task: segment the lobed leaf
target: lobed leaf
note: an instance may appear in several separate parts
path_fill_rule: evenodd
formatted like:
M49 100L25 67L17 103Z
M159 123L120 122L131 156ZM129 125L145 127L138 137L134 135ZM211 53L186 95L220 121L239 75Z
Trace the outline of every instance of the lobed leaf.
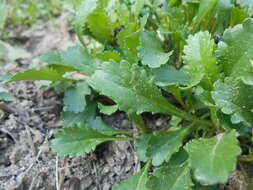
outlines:
M102 103L98 103L98 108L99 108L101 113L108 115L110 115L114 113L118 110L118 105L111 105L111 106L100 104Z
M85 125L80 127L81 126L68 127L63 129L59 131L55 134L55 138L52 140L51 144L53 151L57 153L58 155L63 156L69 155L72 156L78 156L93 151L96 147L98 145L104 142L112 140L117 140L117 137L114 137L102 134L97 131L86 125Z
M92 59L88 52L86 48L79 46L71 46L73 47L69 47L67 50L60 53L60 57L62 64L74 67L76 69L88 75L92 74L94 71L95 70L94 65L92 61Z
M253 96L253 87L249 85L244 84L241 80L237 80L233 78L229 77L227 77L223 83L221 80L217 81L214 85L214 89L212 92L212 97L214 100L216 104L221 110L222 112L226 114L231 115L231 122L235 124L241 123L242 122L252 124L253 122L253 104L252 100Z
M155 169L153 176L152 175L147 183L147 187L148 187L153 190L192 190L192 188L193 184L191 178L190 169L188 163L186 163L182 165L173 166L167 165L169 166L163 166Z
M164 65L159 68L155 69L152 69L152 73L154 77L155 83L159 86L166 87L164 86L169 86L173 85L181 87L190 86L190 79L189 74L182 69L178 70L174 67L171 65Z
M146 183L148 180L148 173L149 163L147 163L145 167L139 171L139 172L125 180L122 181L116 184L112 187L112 190L127 190L131 189L138 190L150 190L150 189L146 187Z
M107 96L113 100L118 104L120 110L124 110L129 114L135 113L139 114L144 112L163 113L167 113L188 119L192 119L193 117L186 113L181 111L177 108L169 103L162 95L159 89L155 86L153 82L147 74L146 71L137 65L132 65L124 61L120 62L121 63L111 62L103 63L99 69L87 80L90 86L100 93Z
M216 59L214 55L213 54L214 44L214 40L211 39L211 35L207 32L201 32L203 31L199 32L194 35L190 35L187 40L187 44L184 48L184 54L183 58L184 62L186 65L184 69L187 71L190 76L191 80L191 86L194 86L198 84L203 80L204 80L204 87L209 88L211 88L214 81L215 82L219 77L219 70L217 65L216 64Z
M137 47L141 46L140 45L140 31L137 26L136 26L133 24L128 24L126 28L120 31L117 36L117 42L126 59L127 60L131 63L137 63L138 61L138 52Z
M38 70L34 69L27 70L23 72L18 73L12 77L9 81L9 82L23 80L48 80L53 82L60 81L73 81L70 79L66 78L62 76L63 74L63 73L58 71L55 69L51 67L47 66L48 67L44 67Z
M164 53L161 40L160 40L154 32L149 31L145 31L141 33L141 45L139 48L139 56L143 65L147 65L151 68L157 68L161 66L162 65L166 64L172 54L172 52L166 53Z
M84 41L82 36L83 32L83 29L87 19L87 16L95 10L97 6L98 2L98 0L86 0L82 2L82 3L79 7L76 14L75 21L75 30L80 41L84 44Z
M219 44L219 48L217 52L219 58L219 62L222 66L224 72L226 76L237 78L251 77L253 74L253 50L252 46L253 42L253 32L252 34L253 26L253 19L251 18L246 20L243 24L237 25L231 29L227 29L224 33L222 40Z
M84 81L85 82L80 82L78 83L74 86L72 86L66 89L64 99L63 99L66 111L70 111L75 113L79 113L84 111L86 106L86 99L85 97L91 93L91 91L87 83Z
M89 29L96 40L97 40L103 44L111 43L113 40L113 31L111 23L107 14L105 10L105 9L98 7L91 13L87 16L87 24L89 28Z
M188 128L183 128L183 129L167 131L161 130L157 132L154 132L154 133L151 137L148 143L147 153L146 154L148 158L152 159L152 163L154 166L158 166L162 164L164 161L168 162L174 153L179 151L179 150L182 145L183 141L186 136L188 132Z
M234 130L226 133L220 134L215 137L207 139L203 138L191 140L185 147L189 155L189 162L191 167L194 171L194 175L197 180L201 183L210 185L218 183L225 183L227 180L230 173L236 169L236 157L241 154L241 150L238 145L237 134Z

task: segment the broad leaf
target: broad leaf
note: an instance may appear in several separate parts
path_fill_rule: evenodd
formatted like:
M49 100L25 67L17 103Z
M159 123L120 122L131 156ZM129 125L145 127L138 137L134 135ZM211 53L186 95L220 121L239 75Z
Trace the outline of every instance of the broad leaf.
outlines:
M59 131L55 134L55 138L52 140L51 145L54 152L57 152L58 155L63 156L69 155L72 156L76 156L91 152L92 151L96 148L96 146L106 141L115 140L116 140L120 137L114 137L102 134L86 125L87 126L80 126L82 127L77 126L65 128Z
M72 81L71 79L65 78L62 75L64 74L51 67L44 67L38 70L34 69L27 70L24 72L22 72L18 73L11 78L10 81L27 80L48 80L53 82L60 81Z
M96 117L96 118L92 120L88 120L87 122L90 126L93 129L98 131L103 134L108 135L125 134L132 134L132 131L128 130L121 130L114 128L111 127L104 122L101 117Z
M39 59L42 63L43 62L50 64L60 64L62 63L61 54L60 52L56 51L53 51L45 53L40 56L39 55Z
M112 25L106 12L105 9L99 8L98 8L88 15L87 20L87 24L89 28L89 29L96 40L97 40L103 44L111 43L113 40L113 32Z
M193 22L192 27L196 30L200 24L212 9L216 4L217 4L218 0L203 0L201 1L200 2L200 3L198 11L192 22Z
M96 58L101 59L103 61L108 61L112 60L117 61L121 61L122 59L119 53L115 51L105 51L103 52L98 53L93 57Z
M94 64L92 63L92 59L88 52L86 48L79 46L72 46L74 47L69 47L67 50L60 53L61 62L66 65L72 66L73 67L88 75L92 74L94 71ZM57 59L56 56L55 59Z
M253 94L253 87L249 85L244 84L242 81L233 79L233 78L228 77L230 78L225 78L225 81L223 82L219 80L214 85L214 91L212 91L212 97L214 100L216 104L221 110L223 113L231 115L231 122L235 124L237 124L241 122L244 122L252 124L253 122L253 112L252 114L253 106L253 100L252 102Z
M95 10L97 6L97 0L85 0L78 9L76 14L75 23L75 29L78 37L80 41L84 44L84 41L82 37L83 31L84 26L86 22L87 16Z
M230 173L236 169L236 157L241 154L241 150L238 145L238 141L236 137L237 135L234 130L229 132L217 135L217 136L212 138L206 139L205 138L195 139L188 143L185 147L189 155L189 162L194 171L194 176L200 183L205 184L210 184L210 185L218 183L225 183L227 180Z
M154 112L167 113L181 117L186 118L193 118L190 115L181 111L174 106L168 103L168 102L162 95L160 91L154 84L147 74L145 70L140 67L136 65L132 65L126 62L122 61L121 63L111 62L102 64L100 69L97 69L95 73L87 80L90 85L98 92L111 98L119 105L119 109L125 111L129 114L135 113L139 114L145 112Z
M138 52L137 47L141 46L140 45L140 30L135 25L131 24L129 24L126 28L120 31L117 36L117 43L118 43L121 50L126 58L130 63L134 63L138 62Z
M88 101L84 111L79 113L69 112L71 111L65 111L61 113L61 117L62 125L65 127L78 126L82 126L87 123L91 120L91 121L95 119L96 111L96 103L89 101Z
M211 39L211 35L207 32L198 32L198 33L194 35L190 35L187 40L187 44L184 48L184 54L183 58L184 62L186 65L184 69L189 73L191 80L192 86L194 86L201 82L204 78L204 87L210 88L212 87L212 83L216 81L219 77L219 70L217 65L216 64L216 59L213 54L214 44L214 40Z
M112 190L130 190L128 189L135 190L150 190L150 189L146 187L146 183L148 180L148 175L149 163L147 163L145 167L140 171L134 175L125 180L122 181L116 184L112 187Z
M131 8L132 11L135 17L138 18L141 10L144 6L145 4L145 0L139 0L135 1Z
M139 138L135 143L135 150L137 157L138 155L139 160L144 162L148 161L147 150L149 146L149 142L152 136L152 134L142 134Z
M166 64L172 54L172 52L166 53L164 53L162 43L161 41L154 32L146 31L145 31L141 33L141 45L139 49L139 56L143 65L147 65L152 68L157 68L164 64Z
M222 42L219 43L218 56L219 54L219 62L222 66L226 76L230 76L236 78L241 78L251 76L253 75L253 67L252 63L253 57L253 32L252 34L253 28L253 19L247 19L243 24L237 25L234 28L226 30L222 38Z
M85 109L86 103L86 99L85 97L91 93L91 91L87 83L85 82L79 82L74 86L67 88L67 90L65 92L64 101L65 109L72 112L77 113L83 112Z
M153 190L192 190L193 183L192 182L191 178L190 169L187 162L186 164L174 166L165 166L157 168L155 170L153 174L147 183L147 187L148 187Z
M183 129L168 131L161 130L157 132L154 132L153 137L152 135L148 143L148 147L147 152L146 154L148 158L152 159L152 164L155 166L161 165L164 161L168 162L174 153L179 151L179 149L182 145L183 141L186 136L188 132L188 128L183 128Z
M170 85L181 86L189 86L190 84L190 78L188 74L183 69L179 70L178 70L174 67L171 65L164 65L159 68L155 69L152 70L152 74L154 75L154 79L157 85L162 86L162 87Z
M110 115L114 113L118 110L118 105L111 105L111 106L100 104L102 103L98 103L98 108L99 108L101 113L108 115Z

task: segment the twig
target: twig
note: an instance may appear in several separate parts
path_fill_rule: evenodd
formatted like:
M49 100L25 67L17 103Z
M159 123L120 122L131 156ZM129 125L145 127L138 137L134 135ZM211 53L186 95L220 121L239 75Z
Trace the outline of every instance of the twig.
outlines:
M34 186L35 182L35 178L36 180L39 175L40 174L38 174L34 177L33 177L32 181L29 187L29 190L32 190Z
M101 190L102 189L98 180L98 177L96 163L94 162L92 162L92 164L95 174L96 184L98 188L98 190Z
M59 179L58 172L58 165L59 159L58 161L58 156L56 156L56 167L55 171L56 185L56 190L60 190L59 184L59 180L58 182Z
M32 168L40 156L40 155L42 152L40 149L35 159L29 167L28 167L24 173L25 176Z

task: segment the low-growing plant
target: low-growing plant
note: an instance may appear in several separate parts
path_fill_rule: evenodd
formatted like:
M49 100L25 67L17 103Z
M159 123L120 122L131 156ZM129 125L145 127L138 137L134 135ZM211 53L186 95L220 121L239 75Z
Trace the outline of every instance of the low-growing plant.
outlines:
M169 0L84 0L78 9L75 18L74 27L82 45L69 48L65 51L60 51L49 52L39 57L40 61L49 64L39 70L31 69L13 76L9 81L26 80L42 80L41 86L53 87L60 92L64 92L64 108L61 116L63 128L56 133L51 145L53 151L62 156L76 156L91 152L100 144L112 140L134 141L135 152L141 162L146 163L140 171L128 179L114 185L112 190L191 190L216 189L216 185L227 181L230 173L239 165L243 172L249 189L253 188L252 183L244 170L242 162L253 160L252 147L253 99L253 35L252 2L245 0ZM104 123L101 117L96 114L98 108L102 114L111 114L118 110L124 111L137 128L132 130L122 130L113 128ZM143 117L144 112L165 114L171 116L168 126L157 131L146 127Z

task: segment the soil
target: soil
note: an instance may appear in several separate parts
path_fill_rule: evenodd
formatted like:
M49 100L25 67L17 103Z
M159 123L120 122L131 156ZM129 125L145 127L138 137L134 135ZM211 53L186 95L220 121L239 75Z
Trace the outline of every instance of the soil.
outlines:
M0 110L0 190L53 190L57 189L74 190L109 190L115 182L129 177L140 169L140 164L133 152L133 145L129 142L110 142L99 146L94 153L78 157L59 157L51 151L47 143L52 137L54 132L62 126L59 118L59 114L62 108L62 97L50 89L39 90L36 86L36 82L26 81L22 81L5 85L0 87L7 89L15 95L15 101L3 104L9 109L4 112ZM27 40L22 41L22 47L31 53L31 57L24 60L19 60L14 63L6 65L0 69L0 76L8 71L15 72L26 70L34 57L51 50L62 49L78 43L75 35L68 31L68 19L69 15L65 13L55 20L44 25L36 26L19 34ZM105 122L114 127L127 129L135 127L127 118L124 113L118 112L119 113L104 117ZM228 185L221 187L221 189L234 190L246 190L245 186L243 182L241 173L238 171L231 175ZM147 119L148 127L158 129L165 125L169 118L164 116L158 115L153 116L147 115Z

